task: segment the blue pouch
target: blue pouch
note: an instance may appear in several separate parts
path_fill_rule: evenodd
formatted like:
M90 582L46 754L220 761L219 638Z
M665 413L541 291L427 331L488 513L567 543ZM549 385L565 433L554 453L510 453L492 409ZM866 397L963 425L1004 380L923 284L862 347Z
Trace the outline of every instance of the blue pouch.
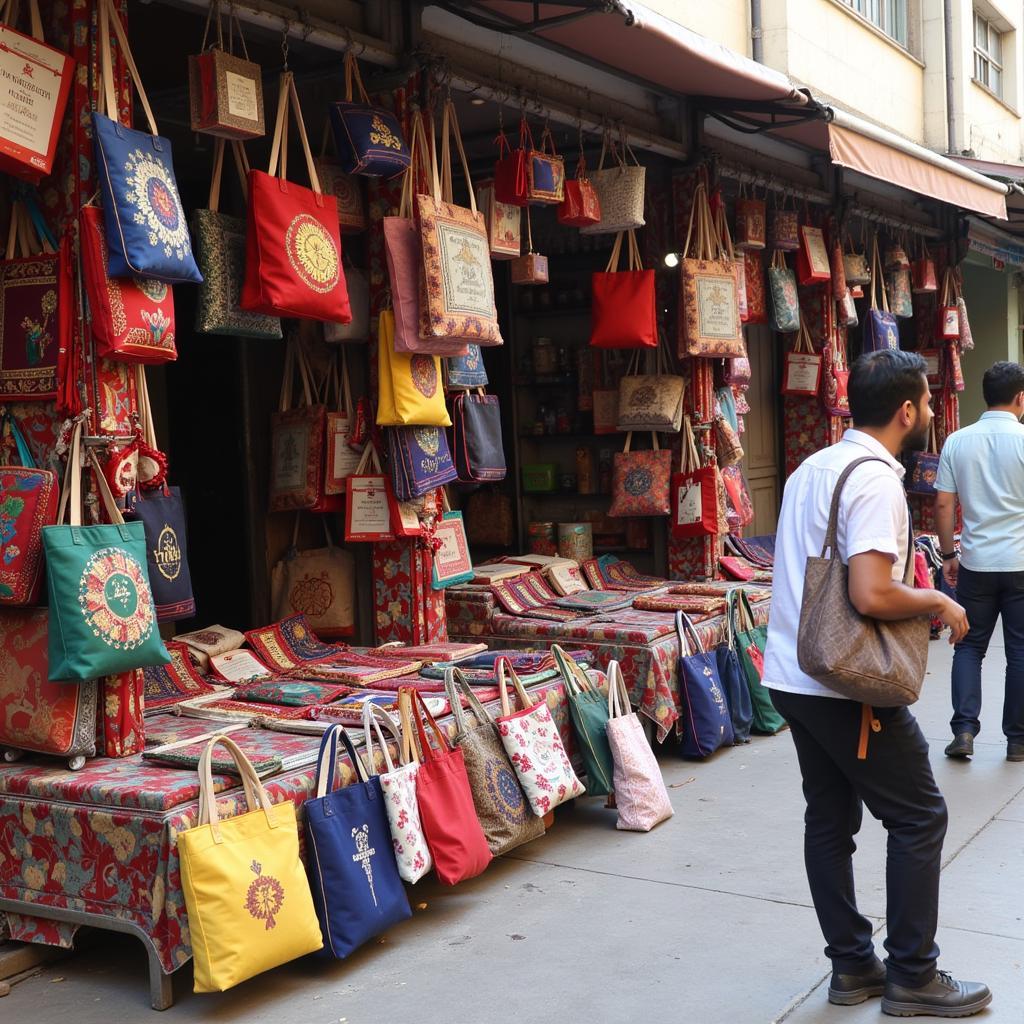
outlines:
M485 387L489 384L480 346L475 344L468 344L466 355L446 357L443 361L448 387L467 388Z
M734 738L731 717L719 676L716 655L705 651L691 620L683 612L676 612L676 627L680 645L678 674L684 714L684 729L681 749L683 756L701 758L707 757L721 746L732 745Z

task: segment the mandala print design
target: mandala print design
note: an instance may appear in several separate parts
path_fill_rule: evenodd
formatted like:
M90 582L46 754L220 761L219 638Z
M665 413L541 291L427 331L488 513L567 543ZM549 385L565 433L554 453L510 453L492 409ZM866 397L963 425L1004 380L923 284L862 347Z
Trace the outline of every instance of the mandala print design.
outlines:
M137 148L130 153L124 166L127 202L134 210L133 221L145 229L151 246L161 249L165 257L184 261L191 253L189 237L184 215L172 173L157 156Z
M416 443L424 453L430 456L436 456L440 448L440 432L438 428L428 427L420 427L414 429L414 436Z
M224 639L224 635L216 631L210 630L204 630L189 634L189 638L198 643L213 646L219 643Z
M523 794L515 775L509 768L507 762L495 757L489 759L484 766L484 779L487 791L493 804L505 820L516 825L523 825L527 819L527 810Z
M318 294L327 294L338 284L340 269L340 260L334 241L321 223L311 215L303 213L296 216L288 226L285 236L285 249L290 265L298 277L305 285Z
M245 908L253 918L265 922L265 930L269 930L276 926L276 915L280 912L285 896L282 884L271 876L262 874L262 865L254 859L249 867L257 877L249 885L245 901Z
M625 478L624 487L625 492L632 497L640 497L647 494L650 490L653 482L653 475L649 469L641 467L630 471Z
M95 552L87 562L79 582L79 604L86 622L95 637L117 650L134 650L143 644L152 634L154 623L153 605L147 576L142 566L123 549L108 547Z
M632 405L636 407L644 408L652 406L656 402L658 395L658 391L655 386L648 384L636 388L632 396Z
M293 611L314 618L322 616L329 610L333 601L333 592L327 572L316 575L307 574L295 583L289 595L289 602Z
M431 398L436 394L438 383L437 367L433 356L417 354L412 356L410 363L410 372L413 383L417 390L426 398Z

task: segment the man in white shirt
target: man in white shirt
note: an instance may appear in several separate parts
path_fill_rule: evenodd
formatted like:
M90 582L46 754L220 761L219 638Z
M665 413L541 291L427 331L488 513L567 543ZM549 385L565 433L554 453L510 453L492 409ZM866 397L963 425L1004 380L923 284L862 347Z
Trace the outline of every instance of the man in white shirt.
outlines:
M1024 411L1024 368L1016 362L997 362L984 373L982 385L987 410L977 422L951 434L943 446L936 481L936 520L945 579L967 611L971 630L956 647L952 665L953 740L945 749L946 756L966 758L974 754L974 737L979 733L982 696L981 669L997 620L1001 615L1006 657L1005 687L1002 728L1007 740L1007 761L1024 762L1024 426L1020 421ZM964 516L960 555L954 545L955 511L958 498Z
M940 617L958 641L969 628L964 610L939 590L916 590L905 582L912 577L909 513L902 485L903 469L896 457L903 449L924 448L932 418L924 360L917 354L897 350L871 353L856 360L849 379L848 393L853 425L840 442L807 458L786 483L776 540L773 594L763 679L775 705L790 726L802 774L805 799L805 862L812 898L833 967L828 1000L848 1006L882 994L882 1011L895 1015L968 1016L991 1002L991 992L982 984L957 981L935 968L939 950L935 943L941 849L947 825L947 808L931 772L926 741L908 708L876 708L871 716L882 728L870 734L866 758L858 758L862 708L799 670L797 644L806 559L821 556L833 494L842 471L857 459L872 459L853 469L840 495L837 550L849 571L849 599L860 615L893 621L925 615ZM886 964L875 955L871 923L857 909L852 862L864 804L888 829Z

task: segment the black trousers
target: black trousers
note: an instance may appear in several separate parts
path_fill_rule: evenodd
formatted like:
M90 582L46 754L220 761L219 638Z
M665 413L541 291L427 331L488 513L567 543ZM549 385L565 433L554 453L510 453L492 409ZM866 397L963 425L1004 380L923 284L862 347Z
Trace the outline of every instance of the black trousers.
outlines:
M874 955L871 923L857 910L852 859L864 805L887 829L887 969L890 980L913 988L931 982L939 950L935 942L941 851L947 825L947 807L930 770L928 746L913 715L905 708L874 709L882 731L870 733L866 760L857 760L862 711L861 705L851 701L772 690L772 701L790 726L802 774L805 799L805 862L812 899L835 971L856 974L872 966Z

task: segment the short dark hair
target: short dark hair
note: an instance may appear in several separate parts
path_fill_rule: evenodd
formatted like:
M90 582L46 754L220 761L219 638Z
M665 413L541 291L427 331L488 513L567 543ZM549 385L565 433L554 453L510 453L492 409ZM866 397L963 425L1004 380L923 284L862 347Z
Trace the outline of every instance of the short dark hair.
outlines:
M1016 395L1024 390L1024 368L1018 362L1000 361L993 364L984 374L982 385L983 394L986 405L990 407L1010 404Z
M927 390L926 363L920 354L899 350L882 350L861 355L852 366L848 383L848 397L853 424L858 427L882 427L889 424L901 406L908 401L916 404Z

